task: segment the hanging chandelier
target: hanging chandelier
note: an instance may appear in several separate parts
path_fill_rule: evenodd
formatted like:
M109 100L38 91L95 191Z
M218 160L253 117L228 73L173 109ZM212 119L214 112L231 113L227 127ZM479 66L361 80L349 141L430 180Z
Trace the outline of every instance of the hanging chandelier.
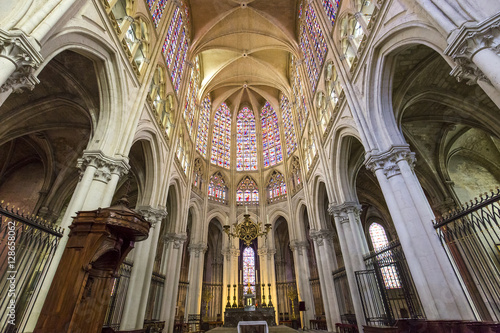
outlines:
M224 225L223 228L225 233L230 237L236 237L240 239L248 246L250 246L251 242L258 237L267 235L267 234L271 228L271 224L267 222L264 226L264 229L262 229L262 222L255 222L250 219L250 214L247 212L244 216L244 220L240 223L236 222L232 224L232 229L230 225Z

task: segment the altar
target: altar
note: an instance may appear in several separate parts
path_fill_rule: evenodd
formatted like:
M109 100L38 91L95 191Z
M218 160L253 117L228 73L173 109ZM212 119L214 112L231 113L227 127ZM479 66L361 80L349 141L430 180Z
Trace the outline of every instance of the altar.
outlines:
M249 311L244 308L226 308L225 311L224 323L224 327L237 327L240 321L263 321L267 322L268 326L276 326L275 317L275 311L274 307L256 307L255 310Z

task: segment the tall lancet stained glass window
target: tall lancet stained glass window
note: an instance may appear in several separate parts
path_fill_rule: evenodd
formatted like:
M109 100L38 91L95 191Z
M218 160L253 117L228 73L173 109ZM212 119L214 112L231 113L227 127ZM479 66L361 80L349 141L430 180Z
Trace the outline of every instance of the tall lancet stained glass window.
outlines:
M328 48L321 29L317 21L316 14L312 5L304 3L304 7L301 6L299 13L300 24L299 29L300 46L304 56L304 60L313 94L315 92L319 76Z
M243 107L239 112L237 118L237 132L236 171L248 171L257 170L257 160L256 137L256 125L254 113L247 107Z
M222 103L215 113L214 120L212 143L211 162L213 164L229 169L230 165L230 161L231 129L231 116L230 111L226 104Z
M155 28L157 28L162 16L164 12L165 7L167 3L167 0L159 0L157 4L156 3L156 7L152 13L151 13ZM152 1L148 1L148 5L151 12L152 3L151 5L150 2Z
M243 282L244 294L248 293L248 284L250 284L251 293L255 294L256 273L255 262L255 251L250 247L246 247L243 251L243 255L242 259L243 261Z
M372 223L369 228L370 239L372 243L373 249L376 252L380 250L389 245L389 242L384 228L380 224L376 223ZM401 288L400 278L395 264L390 264L380 268L385 286L388 289L392 289ZM390 251L388 251L389 257L391 257Z
M337 14L338 9L340 5L340 0L323 0L323 7L327 16L329 19L332 25L333 26L336 20Z
M281 146L280 135L277 116L274 110L270 104L266 102L262 110L261 115L262 126L263 146L263 155L264 167L267 167L275 165L283 161Z
M203 157L206 157L207 150L208 132L209 123L211 111L211 100L208 94L203 100L201 106L200 115L198 124L198 128L196 144L196 148Z
M290 103L288 99L285 95L281 95L280 107L283 119L283 126L285 133L286 147L288 156L295 150L297 145L292 113Z
M254 180L247 175L239 184L237 188L236 195L237 203L238 205L257 204L259 203L259 194L257 186Z

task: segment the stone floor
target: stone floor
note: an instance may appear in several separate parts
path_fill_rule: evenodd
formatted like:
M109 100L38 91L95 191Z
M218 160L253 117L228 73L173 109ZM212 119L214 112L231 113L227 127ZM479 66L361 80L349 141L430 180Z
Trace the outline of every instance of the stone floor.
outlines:
M282 325L280 326L270 326L269 329L269 333L297 333L300 332L289 327ZM237 327L219 327L214 329L213 329L206 332L207 333L236 333L237 331Z

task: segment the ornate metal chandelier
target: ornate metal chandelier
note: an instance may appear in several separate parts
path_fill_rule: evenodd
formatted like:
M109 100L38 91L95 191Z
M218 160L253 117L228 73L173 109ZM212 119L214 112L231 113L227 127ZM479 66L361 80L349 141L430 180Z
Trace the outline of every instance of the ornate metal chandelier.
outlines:
M266 222L262 231L262 222L255 222L250 219L250 214L246 213L244 216L244 220L240 223L236 222L232 224L232 231L230 225L223 225L224 231L229 237L236 237L240 239L248 246L250 246L251 242L258 237L263 236L267 234L271 228L271 224Z

